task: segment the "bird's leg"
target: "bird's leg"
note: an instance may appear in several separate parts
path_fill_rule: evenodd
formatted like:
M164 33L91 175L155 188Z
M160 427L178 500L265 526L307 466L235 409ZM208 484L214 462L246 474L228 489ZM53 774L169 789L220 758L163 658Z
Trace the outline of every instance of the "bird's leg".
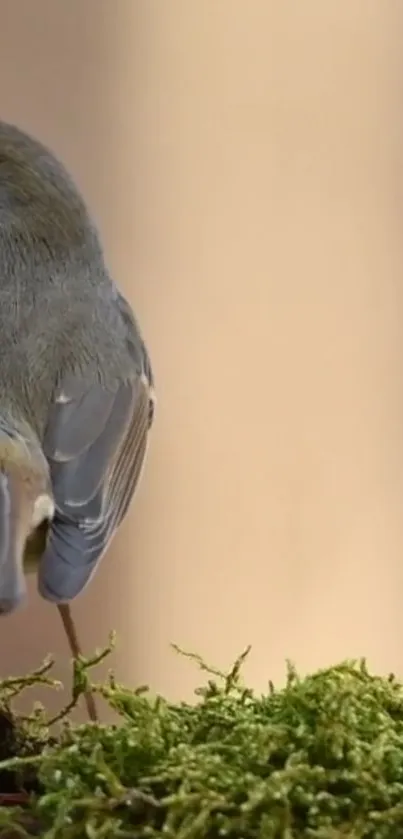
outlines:
M57 606L70 647L74 659L76 659L82 655L75 626L72 616L69 604L59 604ZM93 722L98 722L98 716L94 697L91 691L85 691L85 700L89 719Z

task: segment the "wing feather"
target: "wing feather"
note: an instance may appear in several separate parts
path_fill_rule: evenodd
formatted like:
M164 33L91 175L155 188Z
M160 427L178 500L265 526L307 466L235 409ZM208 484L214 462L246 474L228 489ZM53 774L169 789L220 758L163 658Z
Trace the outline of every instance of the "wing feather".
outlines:
M121 383L113 395L97 382L83 394L77 381L64 382L50 417L49 428L45 438L44 448L50 467L56 510L45 552L40 564L38 582L40 592L46 599L58 602L70 601L81 592L90 579L126 512L138 484L146 452L150 422L150 394L145 376L137 375L129 382Z

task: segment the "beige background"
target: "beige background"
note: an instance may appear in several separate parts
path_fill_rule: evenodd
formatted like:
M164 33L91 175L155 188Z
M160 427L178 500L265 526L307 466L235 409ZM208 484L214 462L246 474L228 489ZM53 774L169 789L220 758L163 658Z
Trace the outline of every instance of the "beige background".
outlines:
M133 511L89 590L76 602L75 613L86 648L103 643L111 626L121 636L114 663L120 677L133 683L145 682L174 696L189 696L199 674L169 651L173 640L225 667L249 641L254 646L247 669L251 681L261 688L269 676L281 680L287 655L304 670L365 653L376 669L403 672L403 294L402 189L403 61L400 34L403 14L401 0L247 0L55 0L0 0L0 115L30 130L54 147L74 173L98 219L112 271L135 305L152 353L158 385L159 407L147 471ZM1 672L26 670L51 650L59 656L59 672L66 676L66 646L55 610L41 603L33 587L26 610L2 623Z

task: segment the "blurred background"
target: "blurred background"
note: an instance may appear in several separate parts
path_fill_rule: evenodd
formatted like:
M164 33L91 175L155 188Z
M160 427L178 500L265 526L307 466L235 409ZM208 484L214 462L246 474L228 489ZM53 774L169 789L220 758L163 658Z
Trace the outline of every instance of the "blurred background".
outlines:
M72 607L85 650L104 645L112 627L118 631L118 647L111 663L119 678L133 685L145 682L173 697L189 697L202 676L169 648L173 641L225 669L249 642L248 678L258 688L284 677L284 657L291 657L302 671L363 654L377 670L403 672L403 288L402 193L403 73L401 0L247 0L68 0L0 0L0 117L31 131L54 149L72 171L99 224L112 273L134 305L153 358L159 401L149 458L136 502L93 583ZM25 609L1 623L0 674L25 672L52 651L58 659L57 674L69 679L69 653L56 610L40 601L33 584Z

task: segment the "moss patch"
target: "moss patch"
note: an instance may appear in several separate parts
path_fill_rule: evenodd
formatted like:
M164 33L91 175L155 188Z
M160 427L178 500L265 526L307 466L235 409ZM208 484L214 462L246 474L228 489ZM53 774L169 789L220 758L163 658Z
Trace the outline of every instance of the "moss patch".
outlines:
M303 678L288 664L287 687L277 690L270 683L266 695L258 695L242 684L241 672L244 653L227 675L208 667L196 656L190 656L206 673L206 684L198 689L195 704L174 704L143 689L131 690L116 683L112 674L106 683L94 687L120 715L120 725L69 724L67 708L56 738L51 739L44 709L37 709L26 719L12 714L12 699L24 685L38 681L51 684L48 663L26 680L6 680L0 686L0 789L5 803L0 808L0 835L9 836L24 823L28 835L40 835L50 839L100 839L162 837L169 839L249 839L291 839L295 837L396 839L403 836L403 687L393 676L383 679L368 672L365 662L347 662ZM106 650L89 661L82 659L75 666L72 706L88 686L90 668L110 651ZM6 792L26 796L18 806L7 806Z

